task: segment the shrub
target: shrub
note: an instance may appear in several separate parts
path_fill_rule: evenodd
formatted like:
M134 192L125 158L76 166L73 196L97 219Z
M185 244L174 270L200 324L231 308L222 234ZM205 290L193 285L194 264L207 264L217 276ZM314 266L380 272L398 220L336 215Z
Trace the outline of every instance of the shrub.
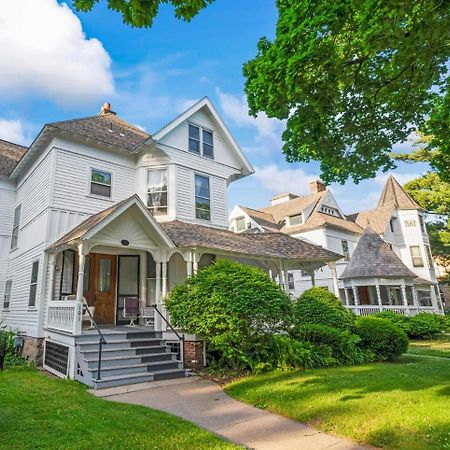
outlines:
M296 326L301 326L308 323L311 323L330 326L342 331L347 330L352 328L354 324L355 318L354 314L349 310L345 308L337 297L325 288L318 287L314 287L305 291L294 303L294 319Z
M14 348L13 339L16 334L15 332L6 330L2 327L0 321L0 372L4 367L9 368L22 364L25 362L24 358L14 352Z
M409 318L409 331L408 333L409 337L416 339L431 339L445 330L445 326L444 322L439 318L443 316L439 316L435 314L425 313L421 313L417 315Z
M319 347L326 345L331 349L333 358L342 364L358 364L372 359L372 355L362 351L358 344L360 340L359 336L353 334L349 331L340 331L337 329L326 325L314 324L307 324L292 330L291 334L301 341L308 342Z
M367 350L373 353L378 360L392 360L399 356L407 350L408 344L408 336L398 326L392 323L387 320L375 317L361 317L356 320L355 332L361 339L359 344L362 349Z
M270 334L285 329L285 320L291 317L291 300L267 274L258 268L247 266L230 261L221 260L201 270L194 276L174 288L166 299L165 303L173 324L187 332L203 336L210 345L211 349L218 352L223 362L235 368L252 366L253 349L264 346Z
M378 317L387 320L392 323L396 325L400 328L409 336L410 330L410 317L404 316L400 314L396 313L392 311L383 311L376 314L375 313L375 317Z

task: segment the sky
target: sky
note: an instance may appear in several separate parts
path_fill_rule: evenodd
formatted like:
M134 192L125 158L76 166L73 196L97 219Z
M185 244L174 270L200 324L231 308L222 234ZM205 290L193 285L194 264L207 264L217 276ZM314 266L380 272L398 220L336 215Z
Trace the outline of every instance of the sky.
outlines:
M30 144L45 123L97 114L106 100L121 117L151 133L156 131L202 97L209 96L255 169L255 174L231 184L229 190L229 207L238 204L256 208L265 206L273 195L286 191L302 195L308 194L308 182L319 178L320 171L317 163L287 163L281 153L283 124L262 114L255 118L249 116L244 90L243 64L255 56L257 43L261 36L274 37L277 14L274 0L217 0L188 23L176 19L170 5L163 5L151 29L139 29L123 24L119 14L106 8L106 0L101 0L90 13L77 13L71 3L54 0L2 0L0 17L0 138L25 145ZM387 175L379 173L374 179L363 181L356 187L351 181L343 185L333 184L329 187L346 214L375 207ZM393 173L401 184L427 171L427 165L400 163ZM409 150L411 142L400 143L396 150Z

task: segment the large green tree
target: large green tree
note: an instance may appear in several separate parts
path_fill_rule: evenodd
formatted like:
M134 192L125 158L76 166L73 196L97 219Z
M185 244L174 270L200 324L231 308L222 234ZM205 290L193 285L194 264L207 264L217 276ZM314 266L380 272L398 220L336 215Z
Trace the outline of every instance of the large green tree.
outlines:
M275 39L261 38L255 58L244 65L245 85L251 115L264 112L270 117L286 120L283 151L288 161L320 161L323 181L345 182L350 176L355 181L374 176L378 169L386 171L394 167L395 163L391 156L392 145L406 140L411 131L423 129L428 118L426 133L434 135L435 145L443 149L431 162L443 178L450 177L450 99L447 64L450 56L450 0L276 0L278 18ZM109 7L120 12L125 22L135 26L150 26L162 2L174 5L176 17L189 20L213 0L107 0ZM74 0L75 7L84 11L89 11L98 0Z

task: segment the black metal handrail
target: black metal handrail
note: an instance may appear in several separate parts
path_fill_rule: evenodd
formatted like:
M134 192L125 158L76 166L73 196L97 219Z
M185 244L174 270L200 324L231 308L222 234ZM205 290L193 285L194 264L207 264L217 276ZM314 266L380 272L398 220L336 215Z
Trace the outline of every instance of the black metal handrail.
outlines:
M183 370L185 368L184 355L184 348L185 338L184 334L179 334L166 318L158 309L156 303L155 305L151 305L158 314L163 320L166 324L173 332L176 336L180 342L180 358Z
M86 310L92 321L92 323L99 336L99 356L98 360L97 377L97 381L101 381L101 370L102 352L102 348L104 344L108 344L103 334L99 328L89 308L89 306L84 304L83 307Z

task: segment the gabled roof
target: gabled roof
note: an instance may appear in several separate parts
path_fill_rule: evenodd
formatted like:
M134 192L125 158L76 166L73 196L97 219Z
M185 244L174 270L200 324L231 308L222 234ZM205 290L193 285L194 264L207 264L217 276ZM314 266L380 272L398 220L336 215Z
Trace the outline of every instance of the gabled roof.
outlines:
M11 142L0 139L0 176L9 176L12 172L19 161L26 152L28 148Z
M245 213L260 226L264 229L268 231L279 231L282 226L276 223L274 217L270 214L261 211L246 207L240 206L238 207Z
M364 232L357 245L340 279L359 278L366 278L381 277L385 278L396 277L406 277L415 278L416 276L400 259L389 246L372 228L368 227Z
M151 136L149 134L124 120L111 111L103 111L101 114L94 116L50 123L46 126L58 129L62 131L73 133L104 143L118 147L132 153L136 151L138 147L148 140Z
M251 164L230 132L224 122L208 97L204 97L158 131L153 134L153 139L157 141L161 139L176 127L188 119L199 110L205 107L207 108L221 129L226 138L227 138L236 154L241 161L244 175L248 175L254 173L254 170Z
M388 207L386 206L395 207L398 209L403 209L407 210L411 209L418 210L423 210L405 191L395 178L391 175L389 175L378 203L378 207Z
M274 259L293 259L301 261L334 261L343 257L320 246L287 235L283 233L235 233L231 231L178 221L173 221L160 224L177 247L195 247L213 249L245 255L262 257Z

